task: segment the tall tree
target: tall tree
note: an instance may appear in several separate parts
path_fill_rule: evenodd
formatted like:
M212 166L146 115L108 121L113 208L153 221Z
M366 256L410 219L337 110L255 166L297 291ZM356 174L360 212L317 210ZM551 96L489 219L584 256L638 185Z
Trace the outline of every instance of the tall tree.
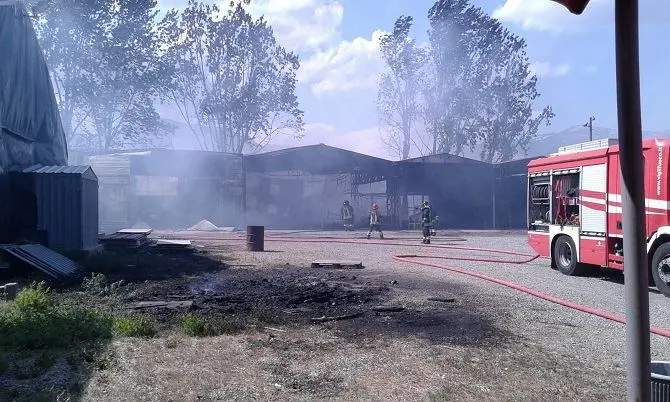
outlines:
M527 150L528 142L535 136L542 122L548 124L553 115L550 107L546 107L539 113L533 114L534 103L540 95L537 89L537 77L531 74L523 40L502 27L499 22L465 0L438 0L429 11L432 75L425 93L425 118L427 129L438 139L440 151L462 154L465 149L473 150L480 146L481 159L490 162L507 160Z
M97 39L103 35L102 18L98 15L103 6L103 1L82 2L75 0L56 0L34 5L32 14L36 19L35 27L51 76L64 130L67 136L68 145L79 141L86 128L90 111L87 107L94 73L98 64Z
M99 42L100 56L99 60L100 68L92 91L91 116L95 131L93 147L101 150L120 149L132 146L152 146L163 137L170 134L174 128L162 121L154 106L154 102L159 95L161 74L166 72L159 64L159 37L157 31L156 16L158 12L156 0L109 0L105 29L106 37Z
M417 46L415 39L409 36L412 23L412 16L401 16L395 22L393 32L383 35L380 39L380 48L382 57L389 70L381 76L378 93L377 104L381 128L387 133L383 141L403 160L408 158L413 145L421 151L425 149L431 150L431 145L417 143L423 138L416 130L415 124L418 119L421 108L420 100L421 90L421 76L427 54L425 50Z
M253 19L245 9L250 0L231 2L228 12L222 15L216 6L205 5L195 0L189 0L188 6L180 13L173 11L167 14L163 37L166 48L163 58L163 65L174 69L170 82L166 84L169 98L178 109L183 119L195 135L202 149L240 153L247 148L260 149L278 134L300 135L303 128L303 112L299 107L295 91L297 70L299 66L298 56L288 51L276 42L272 29L263 18Z
M551 107L547 106L539 112L534 114L533 109L534 102L540 95L537 89L537 77L530 72L528 58L525 52L525 41L502 28L496 20L486 17L485 22L490 27L484 27L484 34L479 38L480 42L478 59L487 59L488 63L479 63L475 76L480 84L479 92L477 97L480 114L478 129L474 133L480 149L480 158L490 163L509 160L520 154L526 154L530 140L534 137L542 123L549 125L554 115Z
M64 127L70 143L76 147L100 150L118 149L133 146L154 144L156 139L170 133L173 128L163 123L154 107L158 86L158 40L155 24L156 11L156 0L54 0L42 5L37 24L37 29L52 77Z

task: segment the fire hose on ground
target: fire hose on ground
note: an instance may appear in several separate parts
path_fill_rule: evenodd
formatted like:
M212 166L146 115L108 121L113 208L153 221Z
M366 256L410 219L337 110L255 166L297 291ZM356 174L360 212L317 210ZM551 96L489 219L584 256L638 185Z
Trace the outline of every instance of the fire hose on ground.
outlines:
M438 244L430 245L411 243L404 243L389 241L365 241L344 239L333 236L329 237L315 237L307 238L283 237L274 235L266 237L264 241L273 242L296 243L324 243L347 244L361 244L391 246L416 247L439 249L447 249L474 252L484 252L494 254L521 257L516 259L473 257L461 257L409 254L396 255L392 257L395 261L448 271L492 282L565 307L593 315L625 325L625 318L618 315L563 299L508 281L482 274L474 271L421 260L432 259L521 265L529 263L537 259L546 259L537 254L523 253L505 250L460 246L445 244ZM650 332L670 339L670 330L656 327L650 327ZM221 241L242 239L200 236L195 236L199 240L216 240ZM462 242L468 239L448 237L445 240L453 242Z

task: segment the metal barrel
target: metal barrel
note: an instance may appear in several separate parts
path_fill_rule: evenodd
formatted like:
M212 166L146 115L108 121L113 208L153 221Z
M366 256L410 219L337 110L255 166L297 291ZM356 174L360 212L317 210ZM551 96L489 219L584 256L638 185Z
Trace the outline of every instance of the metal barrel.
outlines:
M264 226L247 226L247 230L246 234L247 238L247 251L264 251Z

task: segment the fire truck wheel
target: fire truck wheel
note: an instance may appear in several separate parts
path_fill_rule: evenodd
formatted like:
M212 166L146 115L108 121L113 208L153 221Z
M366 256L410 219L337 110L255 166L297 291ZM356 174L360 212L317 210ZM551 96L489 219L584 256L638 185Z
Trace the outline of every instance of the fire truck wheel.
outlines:
M662 243L656 250L653 255L651 268L653 280L656 286L661 293L667 297L670 297L670 243Z
M569 236L562 235L558 237L554 245L553 254L555 264L558 270L565 275L574 276L579 275L583 273L583 265L578 263L577 259L575 243Z

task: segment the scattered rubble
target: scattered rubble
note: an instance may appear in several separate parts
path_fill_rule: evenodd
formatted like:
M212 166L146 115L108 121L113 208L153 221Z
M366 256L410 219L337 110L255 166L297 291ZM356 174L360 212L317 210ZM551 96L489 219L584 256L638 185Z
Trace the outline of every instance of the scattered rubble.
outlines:
M376 306L372 308L373 311L378 312L399 312L405 310L405 307L399 306Z
M362 312L358 312L356 313L337 316L329 316L331 317L324 316L316 318L311 318L311 321L315 323L322 323L331 321L335 321L351 319L357 318L362 316L365 314Z
M455 298L448 298L434 297L430 297L426 299L429 301L434 301L438 302L451 303L455 302Z
M315 261L311 263L311 268L318 268L320 267L336 269L360 269L364 268L361 261L349 261L327 260L323 260L319 261Z
M157 308L180 309L189 309L193 306L194 300L184 300L182 301L143 301L132 304L129 308L134 309Z
M166 252L164 251L175 252L191 252L195 251L190 240L170 239L158 239L153 246L155 250Z
M143 247L147 245L151 242L148 236L150 232L146 230L139 232L134 232L130 229L131 233L119 231L117 232L99 239L104 248L109 250L128 249L135 249Z

